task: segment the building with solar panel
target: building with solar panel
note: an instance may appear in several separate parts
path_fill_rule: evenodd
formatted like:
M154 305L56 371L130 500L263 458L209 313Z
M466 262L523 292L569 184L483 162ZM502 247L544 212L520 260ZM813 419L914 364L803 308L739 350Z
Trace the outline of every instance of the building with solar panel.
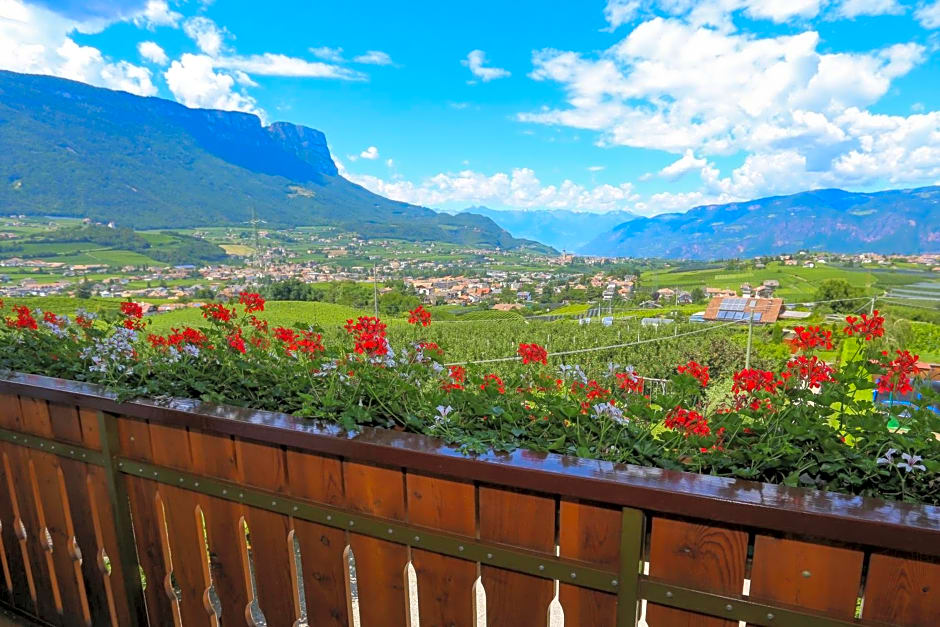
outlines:
M748 324L752 319L754 323L767 324L775 323L784 309L783 298L721 297L715 297L710 301L703 318L708 321L729 322L737 321Z

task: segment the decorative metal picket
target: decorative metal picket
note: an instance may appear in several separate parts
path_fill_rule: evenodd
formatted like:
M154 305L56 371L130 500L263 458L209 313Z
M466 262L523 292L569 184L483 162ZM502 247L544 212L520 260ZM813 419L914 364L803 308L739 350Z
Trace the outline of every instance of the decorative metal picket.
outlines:
M29 375L11 375L0 382L0 604L36 622L53 625L256 625L319 625L406 626L475 625L483 615L488 627L546 625L553 599L562 606L565 626L635 626L642 617L651 626L710 625L936 625L940 616L940 509L522 451L468 457L424 436L371 429L351 438L336 428L285 415L179 401L163 405L145 401L121 403L95 386Z

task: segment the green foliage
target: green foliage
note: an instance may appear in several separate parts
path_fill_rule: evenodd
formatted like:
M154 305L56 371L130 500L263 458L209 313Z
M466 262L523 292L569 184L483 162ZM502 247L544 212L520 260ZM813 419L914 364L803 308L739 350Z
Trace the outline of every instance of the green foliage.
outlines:
M840 299L851 299L858 298L864 295L864 290L853 286L846 279L828 279L821 284L814 294L814 300L818 302L823 301L837 301L835 302L827 302L822 306L833 311L842 312L851 312L858 309L859 305L859 301L844 301L840 302Z

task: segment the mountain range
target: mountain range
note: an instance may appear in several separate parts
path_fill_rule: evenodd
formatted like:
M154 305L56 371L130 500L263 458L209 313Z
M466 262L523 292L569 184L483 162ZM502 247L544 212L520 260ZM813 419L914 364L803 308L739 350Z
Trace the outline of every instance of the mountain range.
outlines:
M558 250L575 251L589 254L591 241L617 226L635 219L636 215L626 211L613 211L605 213L580 212L562 209L528 210L496 210L481 206L466 208L463 212L481 215L491 218L494 222L517 237L539 241Z
M6 214L81 217L139 229L243 224L255 215L270 227L329 225L369 238L384 237L420 241L429 240L512 249L525 247L550 252L544 245L515 238L487 217L470 213L451 215L379 196L341 177L330 154L323 132L283 121L264 126L258 117L247 113L189 108L164 99L142 97L58 78L0 71L0 211Z
M636 218L594 238L582 251L596 255L696 259L717 259L782 253L805 249L847 253L862 252L911 254L940 251L940 185L913 189L891 190L869 193L856 193L835 189L824 189L729 204L700 206L683 213L664 214L649 218Z

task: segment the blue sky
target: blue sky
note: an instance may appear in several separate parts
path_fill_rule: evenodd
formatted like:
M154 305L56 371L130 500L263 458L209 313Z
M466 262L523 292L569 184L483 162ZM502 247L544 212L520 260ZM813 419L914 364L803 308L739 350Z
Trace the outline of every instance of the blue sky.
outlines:
M583 211L627 210L645 214L687 210L693 206L833 186L861 190L940 184L940 0L624 0L568 2L370 2L346 3L137 0L106 1L0 0L0 68L53 75L178 101L186 105L250 111L269 121L286 120L323 130L345 176L389 197L450 210L481 204L496 208L565 208Z

